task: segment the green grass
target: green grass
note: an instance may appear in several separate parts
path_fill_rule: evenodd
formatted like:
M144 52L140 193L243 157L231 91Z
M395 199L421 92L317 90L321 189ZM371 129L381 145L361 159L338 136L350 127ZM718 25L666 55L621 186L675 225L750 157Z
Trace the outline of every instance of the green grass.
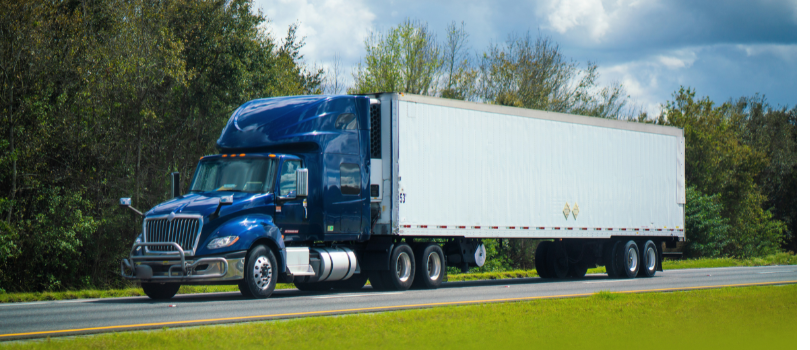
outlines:
M760 258L743 259L725 258L717 258L674 260L664 260L663 265L664 270L675 269L706 268L713 267L754 266L779 265L797 265L797 256L791 253L779 253ZM140 288L128 288L126 289L66 291L62 292L24 293L0 293L0 303L38 301L74 299L91 298L100 298L138 296L144 295ZM516 270L514 271L477 273L447 275L448 282L538 277L535 270ZM178 294L188 294L222 292L233 292L238 291L238 287L231 285L220 285L218 286L182 286ZM275 289L290 289L295 288L292 284L279 283ZM603 266L588 270L589 274L606 272Z
M716 289L666 293L621 294L602 291L590 297L552 300L546 299L522 302L469 305L328 317L315 317L287 320L129 332L0 344L2 349L89 349L104 348L127 349L168 349L203 347L207 349L243 349L260 348L289 349L312 348L347 349L351 348L424 349L462 348L466 349L541 348L607 349L618 348L690 349L780 349L797 347L797 285Z
M663 270L723 267L748 266L793 265L797 265L797 256L789 252L769 255L761 258L738 259L732 258L707 258L676 260L663 260ZM486 280L513 278L529 278L538 276L535 270L519 270L500 272L491 272L448 275L448 281L463 281ZM604 265L588 270L587 274L605 273Z

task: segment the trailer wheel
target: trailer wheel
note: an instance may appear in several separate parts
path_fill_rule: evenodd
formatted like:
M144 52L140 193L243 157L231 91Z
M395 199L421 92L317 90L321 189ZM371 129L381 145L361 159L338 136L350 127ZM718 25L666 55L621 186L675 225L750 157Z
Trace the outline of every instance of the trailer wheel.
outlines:
M541 241L537 246L535 254L535 266L539 277L544 278L551 278L551 274L548 272L548 267L546 263L546 258L548 254L549 248L553 242L547 241Z
M150 298L154 300L166 300L172 298L178 291L180 287L180 283L142 283L141 286L145 294Z
M366 284L369 279L369 273L365 271L361 271L360 273L355 274L347 280L337 281L333 282L332 288L336 289L347 290L361 290Z
M548 253L546 257L546 265L551 278L564 278L568 276L570 266L565 248L562 242L554 242L549 247Z
M607 274L609 278L620 278L624 276L624 271L620 264L622 258L620 253L623 246L623 241L612 241L608 243L604 246L603 257Z
M373 289L386 290L398 290L396 291L406 290L412 286L414 280L415 260L413 252L410 246L405 243L399 243L393 249L389 258L389 263L390 269L386 271L379 271L371 274L370 278Z
M632 240L627 240L624 244L623 248L621 252L622 257L622 261L621 266L624 272L624 276L628 278L635 278L638 274L640 266L639 252L637 244Z
M278 274L278 270L276 258L273 252L266 245L258 245L250 251L246 260L244 278L239 284L240 291L244 297L254 299L261 299L268 298L273 292L276 285Z
M423 289L435 289L440 287L446 273L446 264L444 255L442 250L437 244L432 243L415 246L416 250L415 254L416 260L416 266L415 277L412 288Z
M653 277L655 274L659 263L658 258L658 254L656 245L651 239L645 242L643 247L641 251L641 260L640 258L641 265L639 273L639 277Z

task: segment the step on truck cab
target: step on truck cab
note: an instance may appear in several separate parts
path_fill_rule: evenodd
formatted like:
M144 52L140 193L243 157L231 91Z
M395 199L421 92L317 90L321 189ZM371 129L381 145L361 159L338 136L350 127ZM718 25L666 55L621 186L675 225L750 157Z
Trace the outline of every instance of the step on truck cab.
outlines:
M396 93L364 95L278 97L249 101L233 112L216 144L221 153L201 157L186 194L181 193L178 173L172 173L172 198L142 214L124 197L120 203L143 216L143 230L120 265L123 278L139 281L146 294L153 299L171 298L182 284L237 284L245 298L269 298L278 282L294 283L300 290L362 289L369 280L374 289L439 288L449 265L464 269L485 264L486 254L482 238L542 239L536 248L535 265L541 278L582 277L590 266L605 265L610 277L650 277L661 270L662 245L684 240L683 209L685 200L683 131L675 128Z

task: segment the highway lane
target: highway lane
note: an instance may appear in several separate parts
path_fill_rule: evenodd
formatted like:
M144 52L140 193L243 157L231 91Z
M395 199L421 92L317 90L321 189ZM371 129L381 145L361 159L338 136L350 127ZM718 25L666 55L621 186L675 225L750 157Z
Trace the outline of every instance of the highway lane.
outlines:
M619 292L642 292L676 290L752 284L797 283L797 266L743 267L660 271L654 278L610 279L605 274L589 275L581 279L549 280L534 278L445 283L438 290L414 290L402 292L378 292L367 286L362 291L319 293L294 290L278 290L267 300L244 300L239 293L222 293L179 295L168 301L153 301L145 297L139 297L0 304L0 341L17 339L179 326L250 321L346 313L373 312L410 308L419 308L453 304L526 300L539 298L581 296L604 290Z

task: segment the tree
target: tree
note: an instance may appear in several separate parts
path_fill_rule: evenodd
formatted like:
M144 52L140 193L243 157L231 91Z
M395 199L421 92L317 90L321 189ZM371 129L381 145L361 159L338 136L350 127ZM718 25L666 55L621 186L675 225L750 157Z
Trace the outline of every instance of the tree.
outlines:
M745 144L737 132L739 128L735 127L736 116L730 103L715 107L713 102L707 97L696 99L694 90L681 87L673 96L675 101L668 101L659 119L666 120L667 124L683 128L686 145L686 183L701 193L713 196L717 195L722 206L722 216L727 218L731 227L724 250L724 255L739 256L757 256L777 251L784 238L783 233L786 226L781 221L772 219L772 212L762 209L766 199L756 181L768 163L766 153Z
M355 86L349 89L350 93L394 92L401 92L425 95L431 94L435 91L443 63L441 50L436 42L435 34L430 31L426 23L408 19L384 33L371 32L365 41L366 55L364 59L364 64L358 65L357 70L354 74Z
M585 69L580 69L578 63L564 56L556 43L547 37L533 37L527 33L524 37L510 36L504 45L493 44L482 54L480 64L480 82L479 95L482 100L496 104L617 119L627 117L624 110L628 100L621 85L615 84L607 87L599 88L596 83L598 77L597 66L590 62Z

